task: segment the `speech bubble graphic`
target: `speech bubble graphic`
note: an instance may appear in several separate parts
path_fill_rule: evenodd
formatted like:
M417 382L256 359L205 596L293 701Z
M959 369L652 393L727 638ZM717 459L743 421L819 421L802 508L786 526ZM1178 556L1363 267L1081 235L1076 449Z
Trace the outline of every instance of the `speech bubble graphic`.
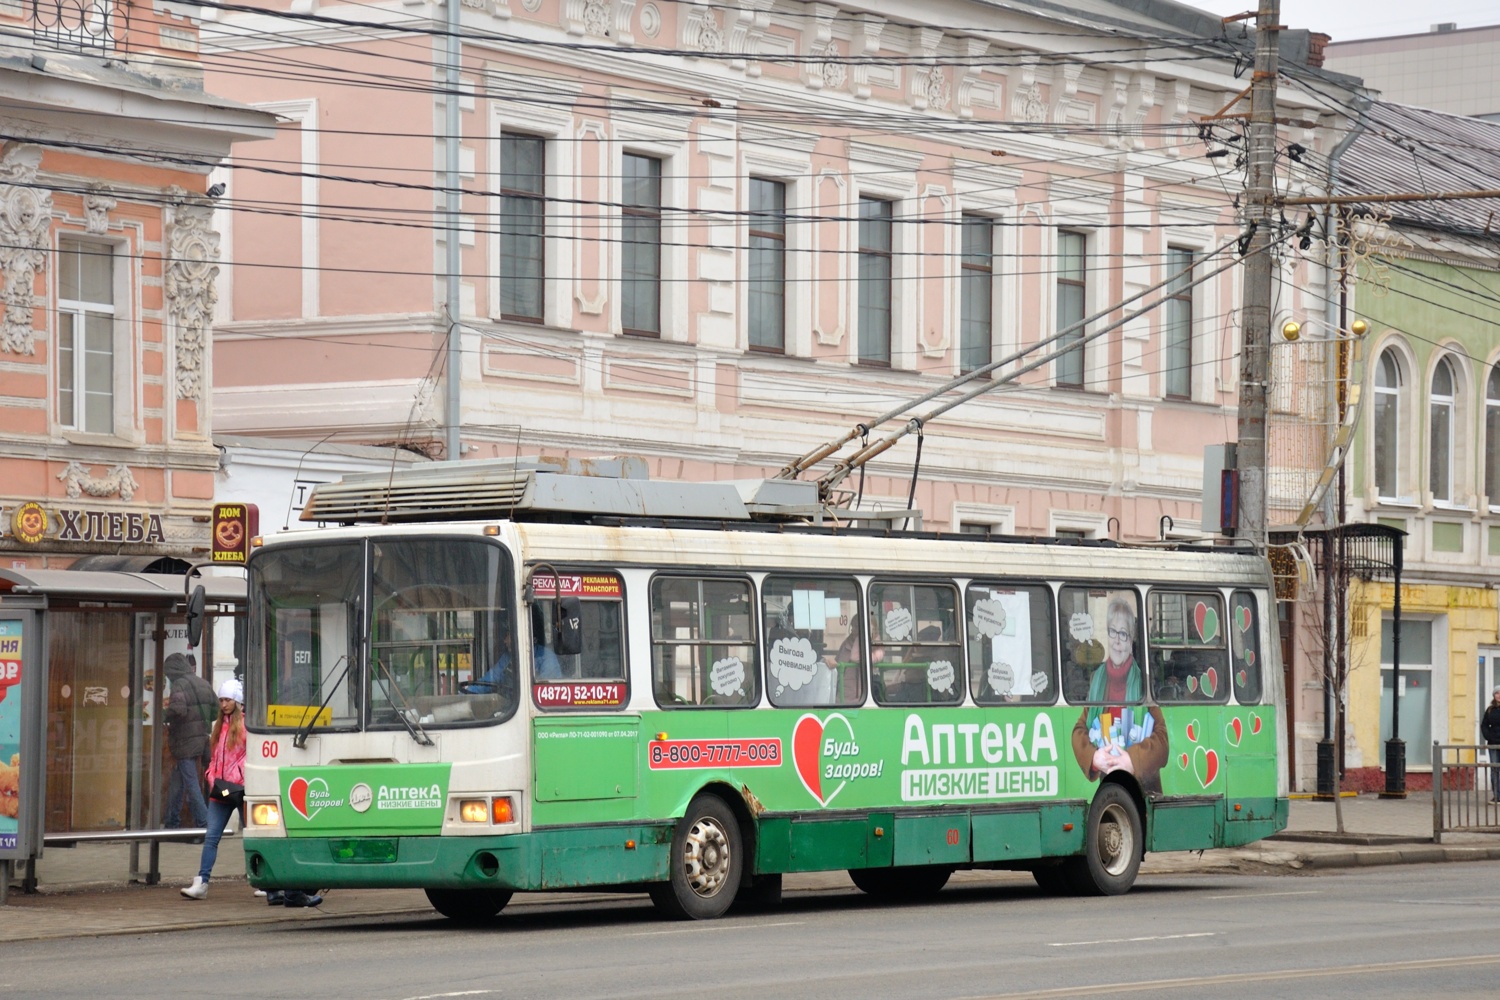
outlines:
M720 696L727 697L744 694L745 668L737 656L721 660L715 661L711 669L710 684L713 691Z
M795 691L810 683L816 674L817 656L810 641L804 637L784 638L776 640L768 654L767 668L772 677L781 685Z
M1031 681L1033 690L1036 694L1040 695L1045 693L1049 685L1049 679L1046 673L1038 671L1032 674Z
M1093 637L1094 629L1093 621L1090 615L1084 612L1075 612L1069 618L1069 633L1074 640L1081 643L1087 642Z
M975 627L983 636L992 637L1002 634L1005 630L1007 623L1007 616L1004 606L1000 601L992 599L984 599L977 602L974 606L971 619Z
M946 660L938 660L930 663L927 669L927 681L929 688L935 691L943 691L953 693L956 674L953 664Z
M987 672L988 682L996 695L1007 695L1012 691L1014 684L1014 672L1010 664L1002 662L995 662L990 665Z
M909 640L912 634L913 618L911 612L906 608L897 606L886 613L883 622L883 629L885 636L892 640L903 641Z

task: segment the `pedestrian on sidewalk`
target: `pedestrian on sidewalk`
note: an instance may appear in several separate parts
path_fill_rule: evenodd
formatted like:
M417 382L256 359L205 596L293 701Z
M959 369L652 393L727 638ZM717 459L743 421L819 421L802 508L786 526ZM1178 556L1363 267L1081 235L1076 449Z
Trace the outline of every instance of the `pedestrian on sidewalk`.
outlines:
M190 899L200 900L206 897L210 878L216 859L220 840L232 814L238 809L244 825L243 789L247 741L243 711L243 686L239 680L231 679L223 682L218 690L219 713L211 735L211 757L204 781L211 786L221 778L240 787L239 801L229 802L213 796L208 803L206 833L200 861L200 870L191 885L181 890L182 895Z
M209 684L193 670L191 660L182 653L173 653L164 660L164 672L171 683L170 695L164 711L168 748L174 761L162 826L169 829L180 828L184 797L188 804L194 827L205 827L207 822L207 808L203 792L202 765L207 760L210 743L210 728L216 715L215 692Z
M1488 746L1493 801L1500 802L1500 686L1496 686L1492 694L1492 702L1487 708L1481 720L1480 732L1483 740Z

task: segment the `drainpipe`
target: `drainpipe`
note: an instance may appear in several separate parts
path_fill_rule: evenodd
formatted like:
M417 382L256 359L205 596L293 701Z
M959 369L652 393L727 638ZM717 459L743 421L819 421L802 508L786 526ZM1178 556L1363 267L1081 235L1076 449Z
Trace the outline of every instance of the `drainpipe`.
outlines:
M445 0L446 27L445 56L445 138L446 310L448 324L446 350L445 457L449 461L461 459L461 387L462 369L461 346L461 281L460 114L461 0Z

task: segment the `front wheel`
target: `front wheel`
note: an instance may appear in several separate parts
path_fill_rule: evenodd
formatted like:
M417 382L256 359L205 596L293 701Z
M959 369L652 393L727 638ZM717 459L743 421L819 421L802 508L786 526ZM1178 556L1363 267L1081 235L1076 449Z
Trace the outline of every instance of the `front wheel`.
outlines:
M1101 785L1090 807L1084 857L1070 859L1067 864L1073 889L1079 895L1120 895L1129 891L1137 876L1143 858L1144 838L1142 821L1135 801L1125 789L1115 783Z
M723 915L734 901L741 881L743 861L742 840L738 823L729 807L717 796L701 795L693 800L674 831L670 854L670 881L652 886L649 891L653 902L661 913L673 919L711 919Z
M479 889L467 890L441 889L426 889L425 893L433 907L444 916L462 923L482 923L495 917L507 904L512 896L512 892L507 890Z

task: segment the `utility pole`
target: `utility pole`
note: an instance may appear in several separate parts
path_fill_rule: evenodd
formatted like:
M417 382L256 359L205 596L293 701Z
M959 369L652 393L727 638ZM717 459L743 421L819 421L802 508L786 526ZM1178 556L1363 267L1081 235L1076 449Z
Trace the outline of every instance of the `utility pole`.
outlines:
M1266 426L1274 270L1269 247L1273 240L1275 201L1276 88L1280 31L1280 0L1261 0L1256 17L1255 57L1250 93L1251 106L1247 146L1247 187L1244 218L1250 235L1246 250L1243 296L1243 328L1238 425L1239 510L1242 533L1260 552L1267 552Z
M461 15L462 5L459 0L445 0L445 132L445 162L446 302L447 334L444 420L446 424L445 460L454 461L461 459L461 390L462 368L461 345L461 251L460 140L461 124L460 105Z

